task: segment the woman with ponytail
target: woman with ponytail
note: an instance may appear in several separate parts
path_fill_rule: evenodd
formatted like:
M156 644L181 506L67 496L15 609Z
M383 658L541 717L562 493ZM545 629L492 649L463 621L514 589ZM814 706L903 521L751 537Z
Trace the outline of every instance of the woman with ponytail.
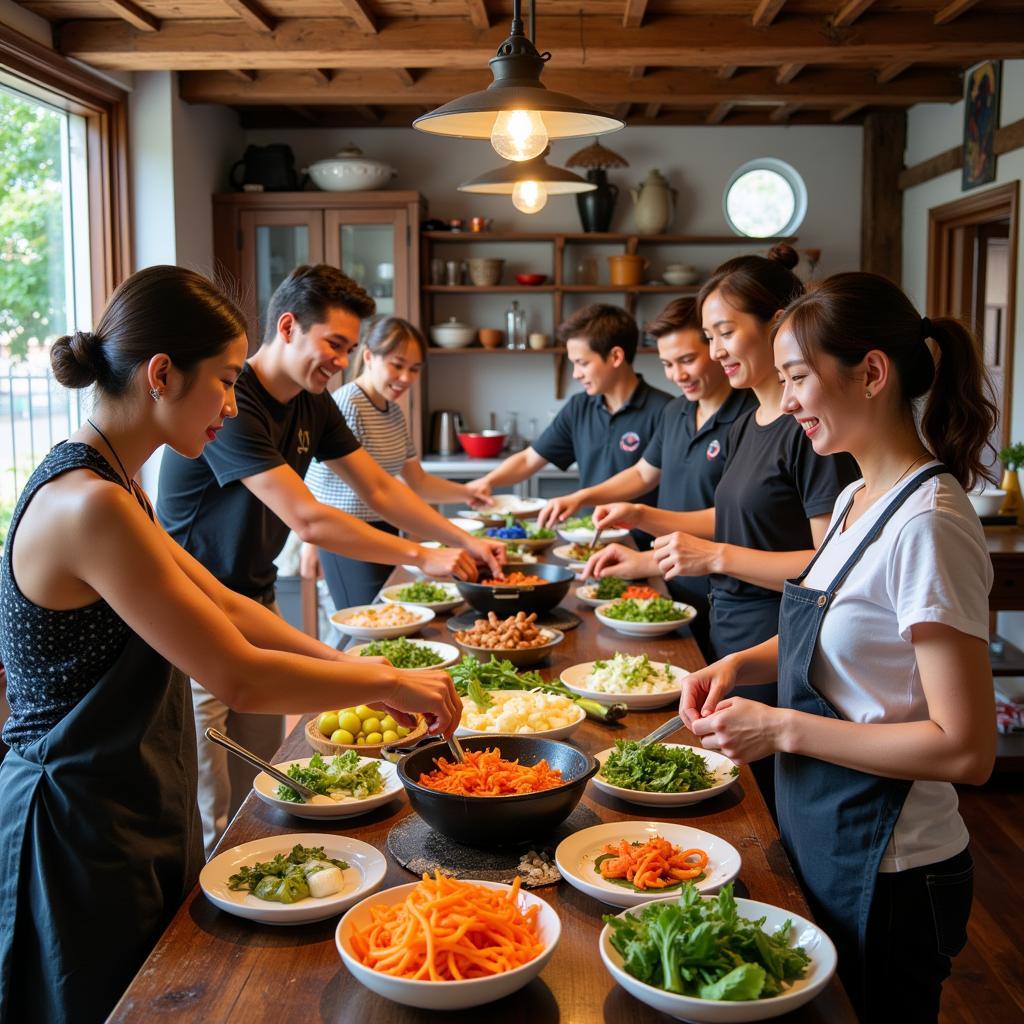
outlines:
M861 1019L872 1024L936 1022L942 983L964 942L972 895L973 866L953 784L982 784L991 772L995 754L994 699L988 653L988 594L993 572L981 526L965 493L985 474L982 459L996 417L975 341L956 320L922 318L897 286L876 274L839 274L789 306L774 338L775 361L784 382L783 406L821 455L849 452L864 474L840 495L825 542L801 574L785 584L778 636L688 676L679 709L705 746L746 762L776 751L779 832L800 876L817 919L837 944L841 977ZM779 708L726 694L777 677Z
M713 508L691 512L675 512L624 503L605 505L594 510L595 525L622 523L657 536L650 552L639 555L614 545L594 557L587 571L594 575L648 575L656 571L665 577L710 575L710 646L716 659L776 635L783 582L801 570L823 537L838 494L858 473L849 457L818 455L799 425L781 411L782 386L773 359L771 333L776 316L805 289L792 270L799 257L789 245L777 245L766 256L746 255L725 262L703 286L697 300L698 314L710 343L710 355L720 362L732 388L751 388L757 405L736 420L729 433L727 465L715 491ZM770 757L752 766L759 786L773 815L774 760ZM749 695L774 706L775 684L768 681Z
M0 769L0 1022L90 1023L104 1020L193 885L203 861L197 794L197 749L187 672L235 710L267 714L300 713L364 703L435 714L442 730L455 729L459 701L446 672L400 672L385 664L347 657L286 625L276 614L224 587L162 530L136 478L142 464L163 444L195 459L236 409L234 387L246 356L245 319L206 278L175 266L141 270L117 288L95 330L58 338L50 357L57 381L72 389L95 385L95 408L78 431L51 451L32 474L15 508L0 566L0 659L6 670L10 714L2 736L10 748Z

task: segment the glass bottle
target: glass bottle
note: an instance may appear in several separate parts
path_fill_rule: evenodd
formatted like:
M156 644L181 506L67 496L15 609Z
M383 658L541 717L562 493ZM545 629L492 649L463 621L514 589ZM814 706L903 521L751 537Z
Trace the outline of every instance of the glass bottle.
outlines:
M526 349L526 324L525 311L519 307L518 301L514 300L511 307L506 311L506 347L510 349Z
M517 452L522 450L525 446L525 442L519 432L518 423L518 411L508 411L506 414L507 418L505 428L505 432L507 436L506 446L506 450L510 452Z

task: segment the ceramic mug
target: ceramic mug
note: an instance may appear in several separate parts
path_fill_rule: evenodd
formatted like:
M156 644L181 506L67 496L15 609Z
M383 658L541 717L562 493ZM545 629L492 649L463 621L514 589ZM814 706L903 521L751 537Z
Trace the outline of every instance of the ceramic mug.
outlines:
M634 286L642 283L642 276L648 264L647 258L638 255L628 254L618 254L607 257L609 265L610 281L612 285L627 286Z
M538 350L546 348L548 344L548 336L544 333L537 332L529 334L528 342L531 349Z

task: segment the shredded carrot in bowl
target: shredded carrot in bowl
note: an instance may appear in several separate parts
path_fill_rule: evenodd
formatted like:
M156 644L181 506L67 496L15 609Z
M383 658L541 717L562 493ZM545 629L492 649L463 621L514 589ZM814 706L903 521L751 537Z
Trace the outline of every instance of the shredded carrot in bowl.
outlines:
M353 929L348 940L355 959L372 970L398 978L427 981L459 981L488 977L516 969L536 958L545 950L539 934L537 918L540 909L536 904L524 912L518 902L520 879L517 875L510 890L496 890L478 884L445 877L438 870L432 878L426 873L401 904L370 906L371 924Z
M417 781L422 786L439 791L461 796L489 797L529 794L561 786L566 782L560 770L551 768L545 758L531 766L503 759L498 748L488 748L481 751L465 750L465 763L449 762L444 756L435 760L436 770L422 773Z

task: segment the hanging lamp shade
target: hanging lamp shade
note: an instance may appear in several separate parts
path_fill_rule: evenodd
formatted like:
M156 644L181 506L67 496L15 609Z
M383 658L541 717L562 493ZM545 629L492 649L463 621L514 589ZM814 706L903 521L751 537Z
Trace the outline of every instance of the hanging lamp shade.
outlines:
M548 164L545 159L548 150L531 160L511 163L487 172L458 186L459 191L481 194L502 195L511 195L517 184L529 181L541 182L549 195L559 195L581 193L595 190L597 185L568 170Z
M517 0L515 0L511 33L489 62L495 80L486 89L462 96L416 118L412 127L425 132L452 137L483 139L493 139L498 116L515 111L535 112L542 119L547 138L553 139L597 135L621 129L626 122L570 95L549 90L539 80L550 53L540 54L524 33Z

